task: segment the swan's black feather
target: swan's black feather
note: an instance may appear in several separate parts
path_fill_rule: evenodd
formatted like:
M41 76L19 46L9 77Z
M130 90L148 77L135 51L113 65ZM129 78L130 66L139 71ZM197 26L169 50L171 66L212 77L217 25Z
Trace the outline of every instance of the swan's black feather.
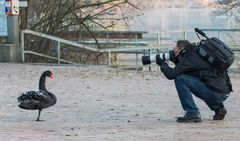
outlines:
M40 98L44 96L44 92L42 91L28 91L30 92L23 93L17 98L18 100L18 102L23 102L25 100L35 100L38 101L42 99Z

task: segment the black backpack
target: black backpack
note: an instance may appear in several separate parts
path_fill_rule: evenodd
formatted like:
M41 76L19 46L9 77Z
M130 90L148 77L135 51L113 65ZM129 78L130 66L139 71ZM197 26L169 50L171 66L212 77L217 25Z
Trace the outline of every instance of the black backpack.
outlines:
M204 32L197 28L195 28L195 32L200 34L201 35L206 38L205 40L201 40L201 41L198 45L198 54L205 60L211 64L217 69L221 72L227 71L227 70L231 65L234 61L234 54L231 48L230 48L220 40L217 38L216 37L208 38Z

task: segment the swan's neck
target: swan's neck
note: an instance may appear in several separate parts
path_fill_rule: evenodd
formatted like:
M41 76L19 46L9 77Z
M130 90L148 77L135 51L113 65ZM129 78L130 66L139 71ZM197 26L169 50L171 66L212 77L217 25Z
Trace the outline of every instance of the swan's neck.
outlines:
M46 76L42 75L40 78L39 83L39 90L47 91L46 88L45 84L46 80Z
M47 91L45 84L46 80L46 76L44 75L43 74L40 78L39 83L39 90L47 92L47 93L51 98L52 96L53 102L52 104L55 104L57 100L56 96L53 94Z

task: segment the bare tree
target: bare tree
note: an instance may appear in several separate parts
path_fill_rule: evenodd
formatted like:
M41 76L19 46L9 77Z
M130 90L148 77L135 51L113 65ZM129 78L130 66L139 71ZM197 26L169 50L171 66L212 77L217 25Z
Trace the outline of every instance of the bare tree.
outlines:
M91 31L100 30L111 30L118 26L127 26L128 20L130 20L135 16L142 15L143 13L142 9L146 7L144 3L151 3L151 0L146 1L138 0L29 0L28 8L27 13L27 28L37 31L55 36L61 37L65 33L73 31L84 32L88 32L96 42L98 42L94 35ZM34 50L33 46L38 47L36 51L44 53L50 53L55 49L50 49L49 46L54 46L54 42L44 39L36 41L29 43L30 49ZM97 57L100 54L96 54Z
M215 2L214 6L215 6L217 10L214 11L213 15L225 15L229 17L233 18L236 23L240 23L240 1L238 0L217 0L219 1ZM239 26L239 24L236 24L236 26Z
M28 21L29 21L28 26L31 29L53 35L58 35L63 32L75 30L81 30L79 31L85 30L90 31L94 30L99 29L103 30L112 29L118 25L124 24L126 25L128 20L134 16L142 14L141 8L142 8L141 4L141 0L32 0L29 2Z

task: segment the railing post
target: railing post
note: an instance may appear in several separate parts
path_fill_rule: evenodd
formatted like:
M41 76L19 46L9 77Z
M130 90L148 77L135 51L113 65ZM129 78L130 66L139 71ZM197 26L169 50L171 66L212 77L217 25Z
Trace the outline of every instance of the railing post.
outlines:
M21 48L22 60L23 64L25 62L25 58L24 54L25 56L24 51L24 32L22 30L21 35Z
M111 53L112 52L108 51L108 65L110 68L111 64Z
M161 44L160 43L160 34L161 33L157 32L157 45Z
M187 39L186 31L183 31L183 35L184 39Z
M138 35L139 34L135 33L135 38L136 46L138 46Z
M138 33L135 33L136 47L140 46L139 45L138 37ZM138 51L136 49L136 71L139 69L137 68L138 66Z
M136 71L138 71L138 51L136 51Z
M152 52L151 53L151 49L149 49L149 56L151 56ZM153 70L151 69L151 65L149 65L149 71Z
M57 51L58 63L58 64L62 63L60 61L60 54L61 56L60 47L60 43L61 42L57 41Z

